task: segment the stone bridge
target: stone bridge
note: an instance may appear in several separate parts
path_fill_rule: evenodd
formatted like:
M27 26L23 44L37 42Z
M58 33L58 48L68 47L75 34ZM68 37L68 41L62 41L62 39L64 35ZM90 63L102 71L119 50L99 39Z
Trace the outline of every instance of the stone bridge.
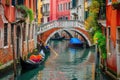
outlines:
M74 31L78 33L83 37L84 37L84 38L87 42L89 45L90 46L92 46L92 42L91 37L90 37L88 32L84 27L84 23L77 20L55 20L57 21L48 22L50 23L43 24L38 27L38 32L37 33L38 37L38 41L41 40L45 42L46 44L48 41L55 33L60 31L61 30L65 30L69 32L70 30Z

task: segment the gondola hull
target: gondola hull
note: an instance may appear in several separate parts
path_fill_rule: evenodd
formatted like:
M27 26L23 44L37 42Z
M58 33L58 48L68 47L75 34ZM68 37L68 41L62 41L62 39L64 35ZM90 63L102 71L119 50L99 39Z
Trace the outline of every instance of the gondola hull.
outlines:
M82 48L83 47L83 43L81 44L70 44L67 46L74 48L80 48L81 47Z
M24 61L20 56L20 63L23 70L28 70L36 68L41 64L42 64L43 60L39 62L35 63Z

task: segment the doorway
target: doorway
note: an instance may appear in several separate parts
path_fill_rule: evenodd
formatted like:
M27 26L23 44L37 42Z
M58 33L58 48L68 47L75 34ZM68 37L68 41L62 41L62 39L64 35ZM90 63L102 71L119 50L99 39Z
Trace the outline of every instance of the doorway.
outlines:
M21 40L21 31L20 26L17 26L16 31L16 55L17 59L20 58L21 50L21 43L22 45Z

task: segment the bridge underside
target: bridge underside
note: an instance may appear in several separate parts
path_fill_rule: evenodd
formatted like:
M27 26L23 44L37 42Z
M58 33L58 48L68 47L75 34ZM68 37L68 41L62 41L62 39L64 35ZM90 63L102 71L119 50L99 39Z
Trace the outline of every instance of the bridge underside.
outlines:
M56 33L60 31L64 31L71 37L73 37L72 34L71 35L69 31L73 31L77 33L83 37L86 42L87 42L89 46L92 46L92 42L88 32L82 29L78 28L72 28L68 29L62 28L53 28L45 32L38 35L38 41L42 40L46 45L47 43L52 36Z

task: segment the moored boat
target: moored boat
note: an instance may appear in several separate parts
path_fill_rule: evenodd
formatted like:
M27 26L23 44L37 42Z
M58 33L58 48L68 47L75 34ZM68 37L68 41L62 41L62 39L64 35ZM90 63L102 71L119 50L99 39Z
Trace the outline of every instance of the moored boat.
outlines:
M51 40L62 40L66 37L64 36L60 37L54 38L51 38Z
M20 63L23 70L28 70L36 68L40 66L40 64L41 66L43 62L44 64L44 58L45 58L44 56L41 60L34 62L36 61L30 60L32 59L23 60L21 56L20 58Z
M71 38L68 46L71 47L83 47L83 43L80 39L76 38Z

